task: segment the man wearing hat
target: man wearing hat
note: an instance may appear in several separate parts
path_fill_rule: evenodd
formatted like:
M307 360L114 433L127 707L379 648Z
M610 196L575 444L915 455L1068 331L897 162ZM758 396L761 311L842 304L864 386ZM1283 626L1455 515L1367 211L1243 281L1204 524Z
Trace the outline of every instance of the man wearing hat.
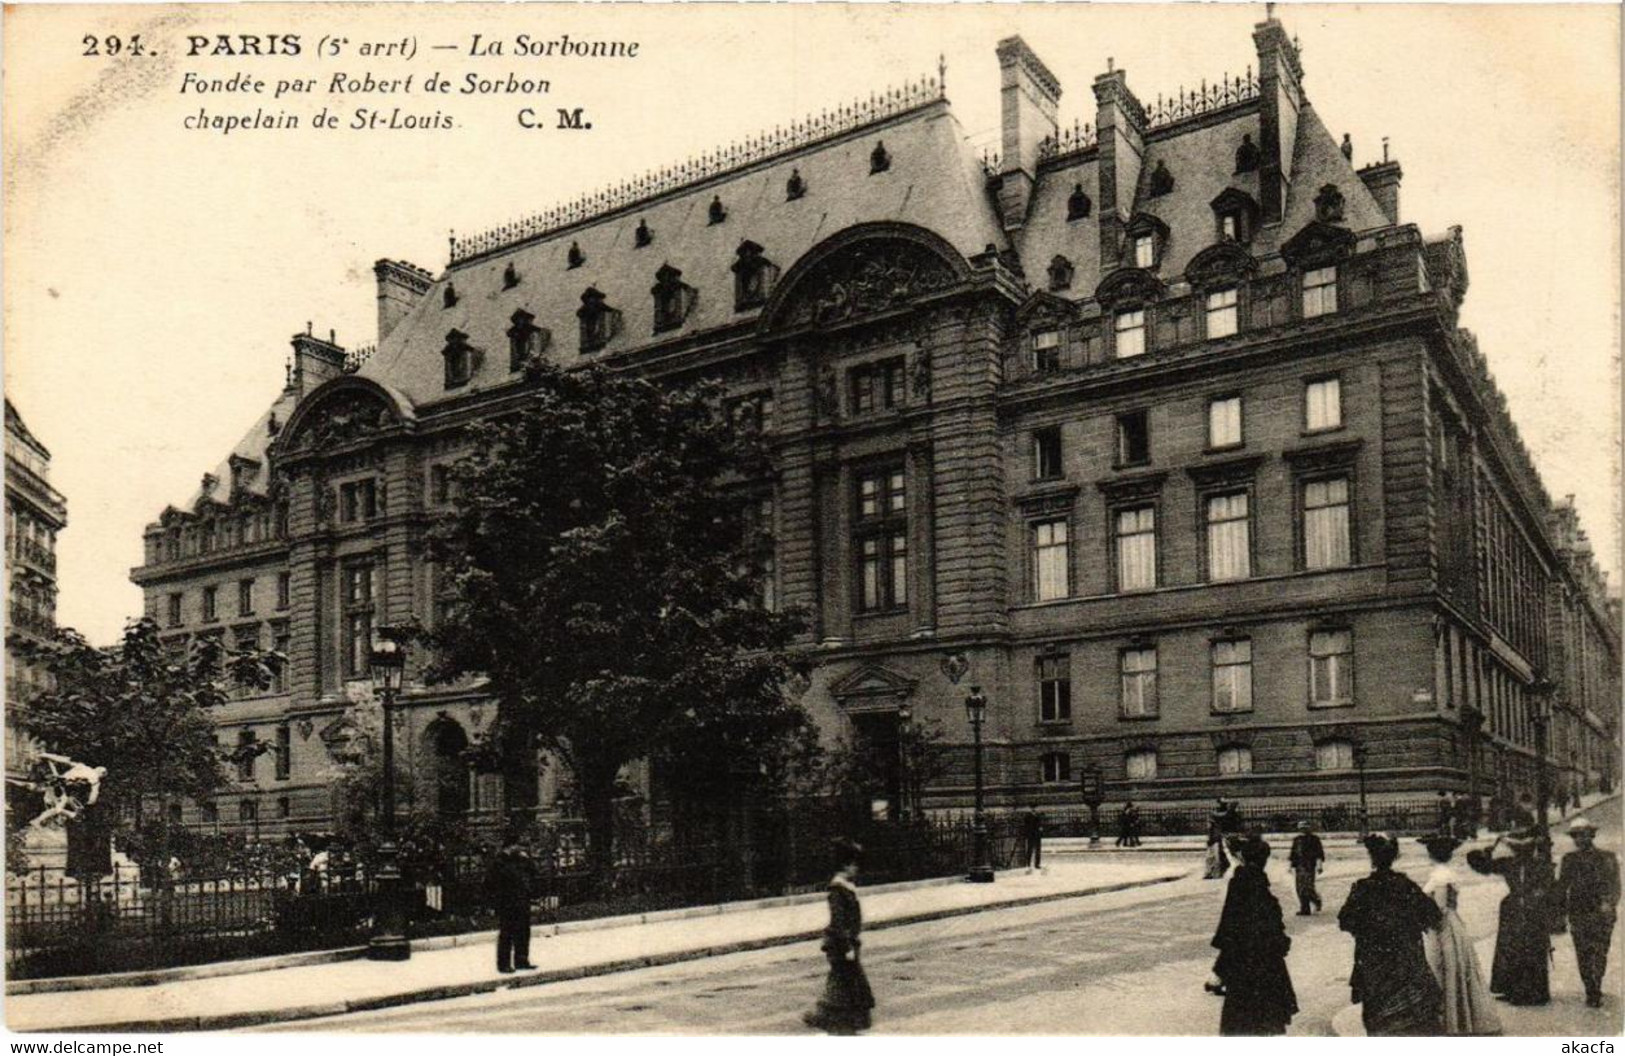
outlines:
M1585 987L1589 1007L1600 1007L1602 995L1601 984L1621 893L1619 865L1615 854L1594 848L1596 826L1583 817L1577 817L1569 823L1569 835L1577 847L1562 858L1558 886L1573 941L1579 972Z
M1297 896L1300 904L1298 915L1309 915L1312 907L1317 911L1323 906L1316 888L1316 876L1322 870L1326 855L1321 840L1314 834L1312 822L1306 818L1298 823L1299 834L1294 838L1289 851L1289 863L1294 875Z

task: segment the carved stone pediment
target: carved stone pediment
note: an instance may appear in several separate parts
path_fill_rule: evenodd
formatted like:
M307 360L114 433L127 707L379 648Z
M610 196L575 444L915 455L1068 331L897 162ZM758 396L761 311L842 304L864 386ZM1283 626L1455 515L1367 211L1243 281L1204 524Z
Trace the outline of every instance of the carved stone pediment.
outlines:
M300 417L296 432L287 439L288 447L293 450L325 448L362 440L395 424L396 419L393 411L381 396L363 389L347 388L329 394Z
M818 264L816 270L798 284L798 297L788 316L789 323L828 325L883 311L953 283L956 275L947 263L923 247L904 242L877 239L855 243Z
M917 685L917 681L877 664L866 664L832 683L829 689L830 695L847 710L862 710L891 707L912 695Z
M1015 317L1016 322L1023 327L1030 328L1041 327L1045 324L1061 325L1073 319L1075 315L1075 309L1072 302L1045 291L1032 293L1017 310Z
M1233 240L1225 240L1206 248L1193 257L1187 266L1185 276L1194 289L1208 289L1223 286L1233 286L1253 276L1258 270L1258 262L1243 246Z
M1358 240L1350 230L1319 220L1310 222L1282 246L1281 255L1292 267L1301 269L1321 267L1334 263L1352 253Z
M1138 308L1154 302L1162 297L1166 289L1165 284L1147 269L1129 267L1116 269L1106 276L1097 287L1094 297L1107 309Z

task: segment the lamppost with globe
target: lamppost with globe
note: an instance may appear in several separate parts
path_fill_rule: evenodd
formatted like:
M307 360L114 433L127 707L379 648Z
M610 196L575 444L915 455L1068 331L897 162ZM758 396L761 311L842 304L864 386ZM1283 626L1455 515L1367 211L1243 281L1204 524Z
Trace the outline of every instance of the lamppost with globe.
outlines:
M380 838L376 876L376 900L375 929L368 946L368 958L374 960L405 960L410 958L411 948L406 932L406 916L395 824L394 705L403 683L406 660L404 636L398 628L380 627L375 630L370 653L370 672L374 688L380 699L383 718L382 763L382 785L379 822Z

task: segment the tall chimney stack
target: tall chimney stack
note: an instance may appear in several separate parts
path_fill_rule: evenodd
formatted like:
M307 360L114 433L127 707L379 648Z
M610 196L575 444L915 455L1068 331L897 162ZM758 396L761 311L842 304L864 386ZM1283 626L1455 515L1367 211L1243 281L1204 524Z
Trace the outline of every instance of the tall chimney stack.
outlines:
M1265 21L1256 25L1253 35L1258 56L1261 130L1259 175L1262 218L1265 224L1279 223L1284 214L1285 201L1292 177L1292 165L1300 111L1306 103L1302 90L1302 69L1297 48L1272 13Z
M375 263L374 270L377 282L378 341L382 342L433 284L433 277L429 272L407 262L381 259Z
M1029 209L1042 142L1057 135L1057 112L1061 89L1059 81L1019 36L1011 36L996 45L1001 70L1002 158L998 199L1003 228L1008 231L1023 227Z
M308 328L306 332L293 336L292 343L294 352L292 368L289 379L289 386L301 396L306 395L326 381L339 376L343 373L345 361L345 350L331 342L315 337Z
M1370 191L1391 224L1398 224L1400 220L1399 195L1402 172L1399 162L1386 159L1382 162L1372 164L1358 170L1358 175Z
M1102 275L1116 268L1120 262L1122 230L1132 214L1144 157L1147 116L1142 104L1127 86L1125 70L1117 69L1108 59L1108 72L1095 78L1093 88L1097 102L1096 124L1099 191L1099 244Z

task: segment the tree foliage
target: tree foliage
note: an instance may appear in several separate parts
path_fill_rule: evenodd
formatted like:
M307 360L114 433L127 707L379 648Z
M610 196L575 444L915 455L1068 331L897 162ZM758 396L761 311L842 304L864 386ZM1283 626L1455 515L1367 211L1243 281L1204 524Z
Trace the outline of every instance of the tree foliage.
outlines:
M175 796L204 801L223 784L225 755L217 745L212 711L228 701L232 685L268 687L281 655L253 650L230 650L215 636L195 638L185 656L173 656L162 643L156 621L145 617L130 621L118 646L97 648L72 628L60 630L52 640L14 639L13 647L50 673L53 687L31 698L16 714L16 725L46 750L94 767L106 767L96 804L71 824L95 832L109 832L116 820L133 816L143 799L154 804Z
M713 388L671 388L598 369L566 372L535 365L526 402L511 415L470 427L472 454L459 463L460 507L437 531L430 549L456 600L432 636L438 678L483 673L500 709L489 743L511 758L533 744L553 750L569 765L588 820L594 855L607 856L615 779L623 764L642 758L659 758L671 773L726 772L726 760L754 759L806 724L806 715L783 691L796 621L756 605L763 570L754 557L760 542L747 511L766 465L755 439L726 420Z

